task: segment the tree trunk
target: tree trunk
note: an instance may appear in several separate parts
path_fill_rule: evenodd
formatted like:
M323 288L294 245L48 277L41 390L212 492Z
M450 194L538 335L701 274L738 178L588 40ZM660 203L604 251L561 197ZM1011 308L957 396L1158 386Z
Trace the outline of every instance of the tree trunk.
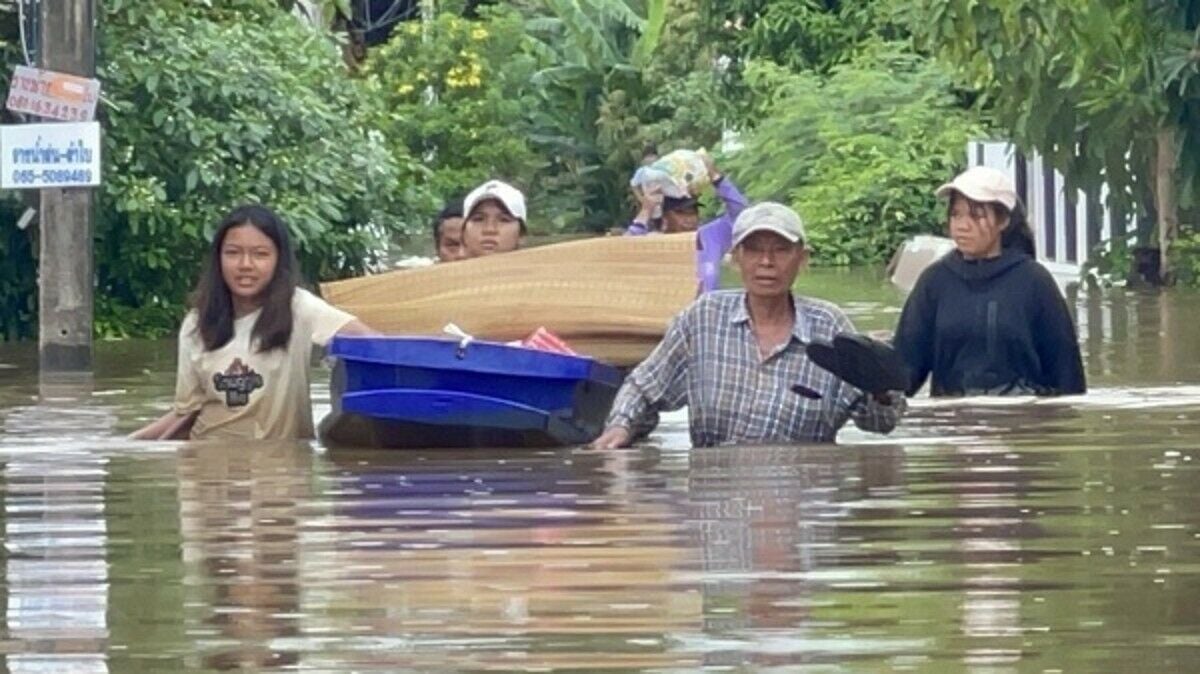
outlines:
M1172 284L1174 279L1170 258L1170 248L1178 233L1179 215L1176 194L1176 128L1169 126L1163 126L1156 135L1155 192L1155 201L1158 218L1157 224L1160 261L1160 277L1164 285Z

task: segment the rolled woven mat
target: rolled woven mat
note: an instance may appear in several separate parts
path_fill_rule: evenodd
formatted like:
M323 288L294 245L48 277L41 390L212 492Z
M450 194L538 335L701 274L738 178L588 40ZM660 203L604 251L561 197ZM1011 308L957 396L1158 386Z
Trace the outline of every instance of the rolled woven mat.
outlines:
M446 323L454 323L478 338L504 341L520 339L543 326L568 342L576 351L622 367L640 363L663 335L671 318L695 299L696 285L694 233L656 236L598 238L566 242L474 259L321 284L325 299L386 334L440 335Z

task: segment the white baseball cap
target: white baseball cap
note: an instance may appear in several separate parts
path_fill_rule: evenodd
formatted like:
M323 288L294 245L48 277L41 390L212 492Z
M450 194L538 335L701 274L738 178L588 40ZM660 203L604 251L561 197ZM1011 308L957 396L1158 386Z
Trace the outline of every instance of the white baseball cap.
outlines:
M1014 210L1019 201L1012 181L1006 174L998 170L983 166L975 166L958 175L953 181L938 188L936 195L940 198L949 198L953 192L958 192L973 201L981 203L1000 203L1010 211Z
M524 223L527 218L525 198L521 191L509 184L499 180L489 180L472 190L465 199L463 206L463 218L469 218L472 211L480 202L491 199L498 200L510 214Z
M735 247L751 234L761 231L769 231L779 235L792 243L803 243L806 238L803 222L798 214L786 205L774 202L763 202L745 209L736 219L733 229L733 243Z

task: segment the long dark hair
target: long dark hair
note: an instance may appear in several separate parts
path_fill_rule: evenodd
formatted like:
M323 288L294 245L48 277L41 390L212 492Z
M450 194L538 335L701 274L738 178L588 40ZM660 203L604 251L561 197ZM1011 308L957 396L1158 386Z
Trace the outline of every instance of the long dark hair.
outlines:
M1034 233L1027 219L1024 204L1018 199L1014 208L1010 213L1003 205L997 203L997 215L1001 217L1008 216L1008 224L1002 233L1001 240L1002 249L1013 249L1023 252L1032 258L1036 259L1036 247Z
M221 221L213 238L207 262L193 295L193 306L199 314L198 329L206 350L213 351L225 346L234 335L234 310L232 296L224 280L221 267L221 251L226 235L232 228L250 224L271 239L277 250L277 262L273 276L263 291L262 311L253 328L252 337L258 339L258 351L263 352L287 347L293 328L292 299L297 283L297 266L286 224L269 208L255 203L236 207Z
M1012 249L1036 259L1036 251L1035 238L1031 227L1027 219L1024 206L1018 197L1014 208L1010 211L1005 205L997 202L977 202L955 190L949 201L947 215L948 219L953 216L953 210L956 200L963 199L971 208L973 215L976 208L990 208L998 222L1007 219L1008 223L1001 235L1001 248L1005 250Z

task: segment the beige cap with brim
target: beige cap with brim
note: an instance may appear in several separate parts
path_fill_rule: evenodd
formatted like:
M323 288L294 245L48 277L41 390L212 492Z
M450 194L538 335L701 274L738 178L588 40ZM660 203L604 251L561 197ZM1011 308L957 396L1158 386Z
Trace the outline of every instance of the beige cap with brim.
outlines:
M1015 209L1018 199L1013 183L1007 175L998 170L983 166L975 166L958 175L953 181L938 188L936 195L940 198L949 198L955 191L973 201L981 203L1000 203L1010 211Z
M792 243L805 242L805 232L803 223L799 215L792 209L782 204L774 202L763 202L745 209L737 218L733 228L733 246L738 246L746 238L755 232L770 231Z

